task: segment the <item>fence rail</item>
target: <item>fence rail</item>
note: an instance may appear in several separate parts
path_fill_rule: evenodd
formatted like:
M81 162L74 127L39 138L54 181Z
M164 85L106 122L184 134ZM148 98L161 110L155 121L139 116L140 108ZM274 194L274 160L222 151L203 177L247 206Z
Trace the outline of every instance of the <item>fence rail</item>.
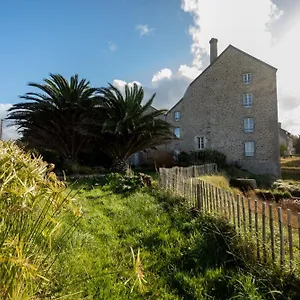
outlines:
M290 209L284 209L273 203L269 203L254 199L244 197L239 194L234 194L229 190L225 190L208 183L200 178L200 175L217 173L217 168L215 164L208 165L194 166L187 168L176 167L172 168L160 168L160 186L164 189L181 196L185 198L189 207L196 207L201 213L217 215L227 219L234 227L240 236L248 240L250 236L253 241L256 248L256 257L259 261L264 262L270 261L283 269L293 271L297 268L299 271L300 255L300 213L293 215ZM297 219L296 225L292 226L292 217Z

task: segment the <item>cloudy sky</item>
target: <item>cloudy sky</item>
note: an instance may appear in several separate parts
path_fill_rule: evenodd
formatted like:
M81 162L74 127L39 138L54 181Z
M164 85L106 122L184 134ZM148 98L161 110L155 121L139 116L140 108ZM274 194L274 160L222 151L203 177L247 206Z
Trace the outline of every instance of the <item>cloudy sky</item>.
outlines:
M90 80L93 86L102 86L110 82L120 87L127 83L138 82L144 86L147 95L156 92L155 106L159 108L170 108L181 98L189 83L207 67L209 59L208 54L209 39L215 36L219 41L219 54L231 44L278 68L279 119L285 128L295 134L300 134L300 86L299 82L300 58L300 0L151 0L122 0L100 1L53 0L50 5L43 1L31 1L14 0L8 1L0 11L0 30L2 41L0 49L1 80L0 101L0 117L4 117L10 105L19 101L18 96L28 91L26 84L30 81L39 82L51 72L60 73L67 77L75 73ZM5 138L16 137L14 128L5 128L4 133Z

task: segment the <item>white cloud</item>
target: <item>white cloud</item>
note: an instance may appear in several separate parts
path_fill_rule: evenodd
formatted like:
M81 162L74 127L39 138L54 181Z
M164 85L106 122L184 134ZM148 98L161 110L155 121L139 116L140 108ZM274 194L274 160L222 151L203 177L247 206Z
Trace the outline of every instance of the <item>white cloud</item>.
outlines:
M183 76L192 80L196 78L200 73L199 69L198 68L193 66L191 67L190 67L186 65L180 65L179 69L178 70L179 75Z
M289 30L280 35L280 38L276 39L276 32L272 31L275 23L280 19L284 12L278 9L276 5L269 0L254 0L250 1L244 0L182 0L182 9L193 16L193 23L189 28L189 33L192 39L191 51L194 57L193 65L202 71L208 64L208 60L209 42L210 38L215 37L219 40L219 52L223 51L228 44L232 44L254 56L267 62L278 68L277 78L278 82L279 118L283 127L298 135L300 131L300 87L298 83L298 71L300 68L300 61L298 58L300 51L300 38L299 34L300 28L300 12L293 22L293 26L289 26Z
M299 79L300 61L298 57L300 52L300 10L294 13L294 18L288 19L286 14L284 20L289 20L289 25L284 32L278 29L278 23L282 24L282 16L286 13L280 9L270 0L185 0L181 0L181 9L193 17L193 21L189 28L189 34L192 38L191 51L193 55L193 61L191 65L180 65L177 70L172 72L168 67L154 73L150 87L144 87L147 95L156 92L157 96L154 104L159 108L170 108L182 97L189 83L199 75L209 65L209 40L214 37L219 39L218 47L220 53L230 44L278 68L277 78L278 82L279 118L284 128L296 134L300 134L300 90ZM149 33L146 25L145 34Z
M115 79L112 84L113 86L121 90L122 91L124 90L125 86L127 83L127 82L123 80ZM129 83L128 84L129 87L133 87L134 84L138 84L136 85L141 86L141 83L137 81L133 81Z
M109 42L109 46L108 47L111 52L113 52L117 50L117 45L115 43L111 42Z
M147 36L151 34L152 32L153 34L154 28L150 28L149 25L146 24L142 25L144 24L139 24L137 25L136 26L136 30L139 31L141 37L143 36Z
M14 140L18 138L19 138L19 134L17 132L17 128L14 126L9 126L8 128L9 122L10 121L4 120L3 133L3 140L10 140L10 139ZM0 104L0 119L5 119L7 116L7 110L13 105L11 104L6 103L4 104Z
M170 79L172 75L172 71L170 69L166 68L165 68L161 70L160 71L153 75L152 82L153 83L161 80L165 78Z

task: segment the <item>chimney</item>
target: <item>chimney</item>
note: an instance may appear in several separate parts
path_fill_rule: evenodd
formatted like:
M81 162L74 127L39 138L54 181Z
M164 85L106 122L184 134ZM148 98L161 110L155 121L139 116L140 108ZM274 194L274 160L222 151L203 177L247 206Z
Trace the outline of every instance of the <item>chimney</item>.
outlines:
M212 38L209 43L210 43L210 64L212 64L216 59L218 55L217 45L218 41L216 38Z

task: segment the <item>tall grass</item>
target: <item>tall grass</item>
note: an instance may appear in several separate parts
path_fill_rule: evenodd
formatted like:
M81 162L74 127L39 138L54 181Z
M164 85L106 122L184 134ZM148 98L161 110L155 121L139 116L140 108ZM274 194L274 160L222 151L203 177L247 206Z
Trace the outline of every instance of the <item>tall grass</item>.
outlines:
M129 195L115 194L107 189L103 189L97 179L82 180L71 187L78 190L83 212L83 217L72 238L68 243L69 247L60 258L60 273L56 280L56 287L53 291L53 296L76 295L71 299L216 299L298 299L295 295L300 292L298 287L299 281L286 277L269 266L257 264L251 243L244 242L227 221L210 216L204 216L195 210L187 207L183 198L173 197L167 193L155 189L149 190L143 189Z
M74 224L78 215L72 199L65 191L65 187L63 183L57 180L49 165L40 158L34 157L25 152L12 142L6 142L0 141L0 279L0 299L29 299L47 297L49 290L49 285L54 275L52 267L72 226L64 223L65 218L70 220L69 224Z

